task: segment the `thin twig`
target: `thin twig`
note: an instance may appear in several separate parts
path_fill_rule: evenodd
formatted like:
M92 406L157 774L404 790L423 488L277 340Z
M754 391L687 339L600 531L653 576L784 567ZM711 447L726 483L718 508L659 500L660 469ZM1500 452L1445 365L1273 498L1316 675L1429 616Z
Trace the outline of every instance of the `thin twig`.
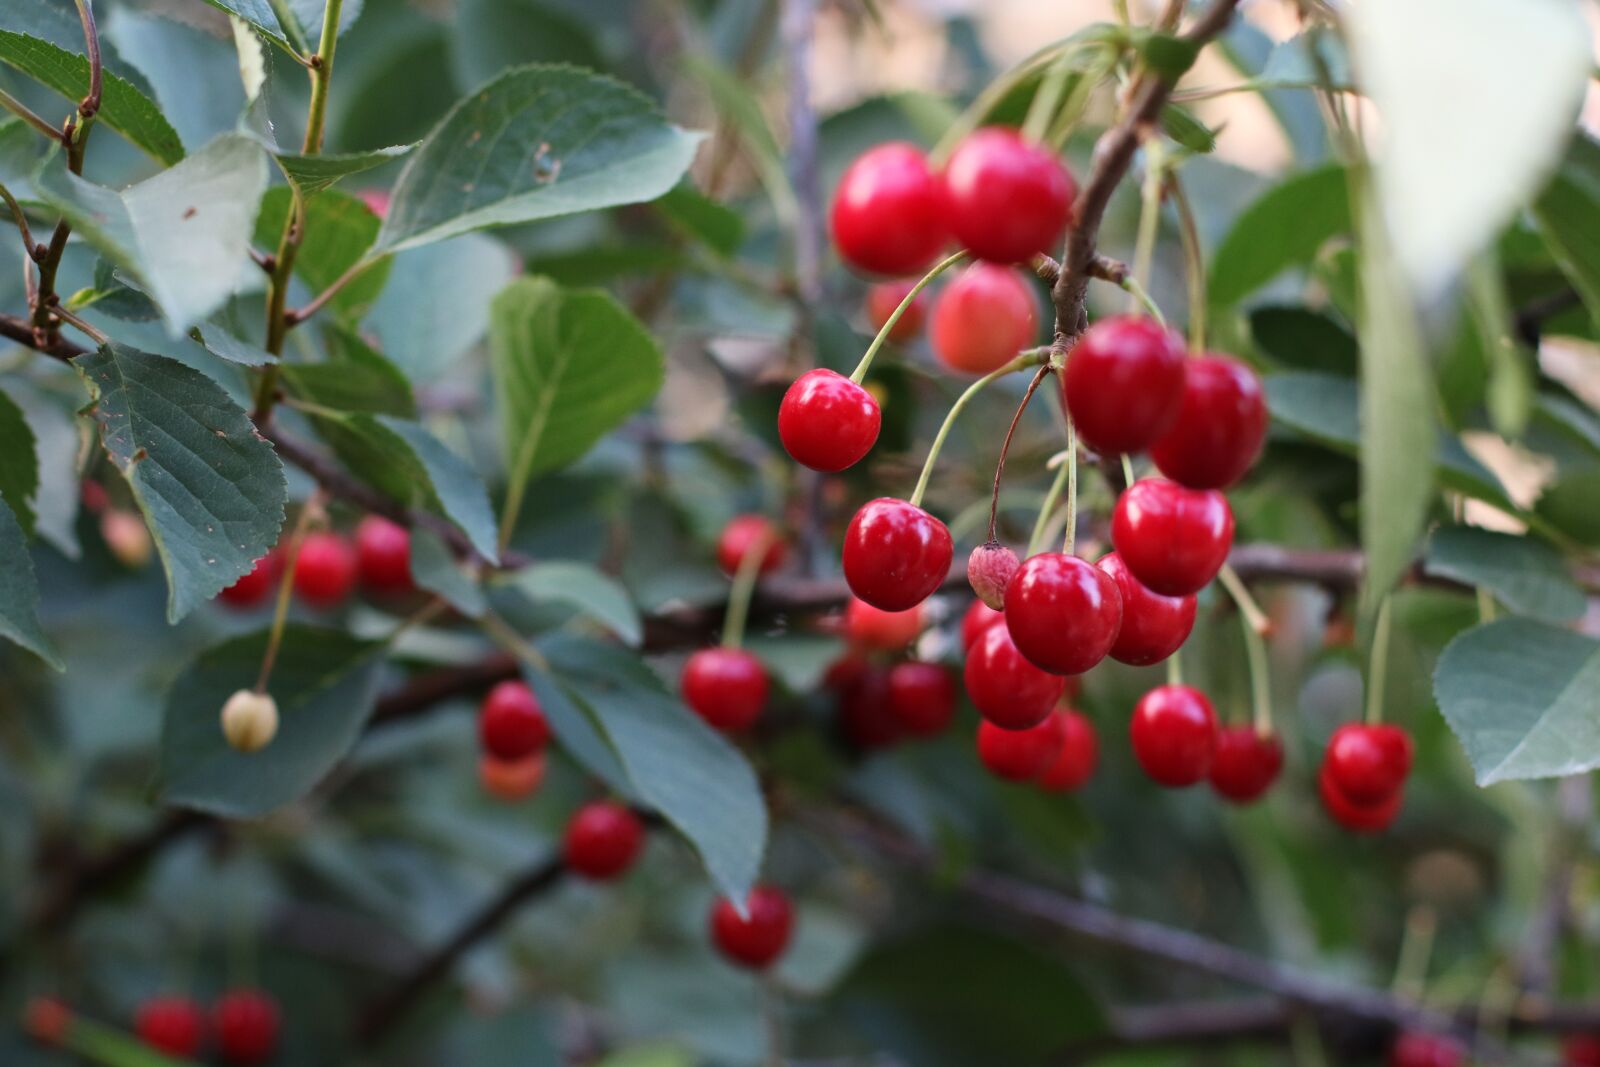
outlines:
M29 257L36 262L42 258L46 249L34 242L26 216L21 206L4 184L0 182L0 199L4 200L12 215Z
M0 108L10 112L20 118L28 125L56 144L62 143L63 139L62 132L49 122L34 112L14 96L0 88Z

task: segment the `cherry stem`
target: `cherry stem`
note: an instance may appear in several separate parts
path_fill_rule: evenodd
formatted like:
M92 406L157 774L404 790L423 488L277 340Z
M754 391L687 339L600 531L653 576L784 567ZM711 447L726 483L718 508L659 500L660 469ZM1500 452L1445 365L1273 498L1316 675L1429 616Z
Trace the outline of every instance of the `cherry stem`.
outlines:
M1030 105L1021 130L1024 139L1035 144L1042 140L1050 127L1052 118L1060 103L1070 69L1069 60L1071 51L1065 51L1051 66Z
M1131 487L1134 483L1136 479L1133 464L1130 457L1127 453L1123 453L1120 458L1122 471L1124 477L1125 487Z
M311 524L312 517L322 511L322 495L319 490L302 508L291 535L275 600L274 613L267 644L254 690L257 694L265 694L281 643L291 599L295 567L301 547Z
M1189 346L1193 352L1204 351L1207 325L1207 280L1203 252L1192 207L1176 170L1171 170L1166 174L1166 186L1175 206L1180 225L1180 239L1185 259L1188 288Z
M1029 385L1013 416L1002 444L993 481L991 504L988 527L988 542L996 542L998 503L1004 468L1013 437L1023 413L1040 385L1049 372L1049 367L1047 363L1039 368Z
M1493 621L1496 616L1496 607L1493 595L1487 586L1476 586L1475 594L1481 623L1487 623Z
M1075 549L1078 502L1078 490L1077 435L1074 421L1068 411L1066 417L1067 446L1068 456L1065 465L1068 473L1066 496L1067 501L1066 526L1063 547L1063 554L1074 555Z
M551 669L548 659L536 648L530 644L509 624L492 611L488 611L479 621L481 628L497 643L520 660L534 667L543 673L549 673Z
M1131 295L1135 304L1142 307L1148 315L1161 325L1166 326L1165 318L1159 307L1137 279L1136 280L1131 273L1120 282L1120 286Z
M1253 724L1258 734L1265 736L1272 732L1269 661L1264 636L1270 631L1271 623L1234 570L1225 564L1219 574L1219 579L1239 609L1245 643L1252 698Z
M1042 547L1049 520L1066 486L1069 476L1069 466L1067 454L1062 452L1055 477L1045 496L1032 531L1028 545L1026 555L1031 556L1037 553Z
M1365 722L1373 725L1383 721L1383 691L1386 678L1391 622L1391 600L1386 595L1378 609L1372 639L1366 690Z
M735 572L726 608L721 643L723 648L738 649L742 646L750 605L762 566L774 541L771 532L764 531L747 548Z
M948 257L937 264L916 283L879 330L860 361L850 376L852 382L859 384L863 381L875 356L902 315L911 305L924 288L946 270L967 258L968 252L962 250Z
M1048 350L1030 349L980 378L967 387L951 407L932 442L914 490L908 501L914 506L920 506L938 456L956 418L973 396L995 380L1003 376L1029 367L1047 364L1049 356Z
M1174 652L1166 661L1166 685L1171 686L1178 686L1183 684L1183 677L1179 650Z
M1437 917L1433 909L1425 905L1415 905L1408 912L1391 987L1392 994L1420 1001L1425 991L1426 977L1437 930Z
M1130 310L1139 301L1150 307L1150 301L1143 293L1143 282L1148 280L1159 227L1165 160L1164 151L1159 140L1151 139L1144 142L1145 172L1141 187L1141 207L1134 254L1129 275L1123 286L1134 298L1130 303Z

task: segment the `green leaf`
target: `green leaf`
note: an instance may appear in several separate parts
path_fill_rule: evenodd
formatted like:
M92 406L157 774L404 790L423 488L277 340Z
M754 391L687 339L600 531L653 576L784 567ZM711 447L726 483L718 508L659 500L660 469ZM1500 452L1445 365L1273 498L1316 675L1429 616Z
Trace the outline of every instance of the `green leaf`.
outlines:
M1337 376L1311 373L1292 372L1270 375L1265 379L1269 408L1274 419L1346 455L1357 456L1360 442L1359 387L1355 381ZM1495 475L1467 452L1456 437L1440 432L1437 448L1438 475L1441 486L1484 501L1511 514L1521 514Z
M1243 211L1217 249L1208 271L1208 298L1212 309L1230 308L1286 270L1310 263L1330 237L1350 232L1352 225L1346 174L1341 166L1327 166L1292 176L1269 190Z
M318 431L354 473L400 503L425 508L456 525L485 559L497 562L496 529L485 485L474 469L415 422L390 416L354 413L346 415L320 415L313 420Z
M417 383L439 377L464 352L479 341L489 328L491 299L520 271L517 258L500 242L480 234L471 234L395 257L382 292L365 317L365 327L377 337L381 351Z
M161 307L173 337L207 317L233 295L253 267L248 256L257 208L268 181L264 151L247 137L230 135L219 138L179 164L119 193L70 174L60 156L46 165L35 180L38 193L72 222L75 230L130 276Z
M466 572L449 547L434 530L416 526L410 532L410 571L415 584L421 589L437 594L463 615L470 618L481 618L487 609L487 600L477 580Z
M571 561L554 561L532 565L518 572L508 583L535 602L553 602L566 605L606 626L628 645L637 647L643 639L643 622L638 610L621 584L588 564Z
M744 899L759 872L767 834L767 810L751 766L730 743L672 697L652 671L634 655L608 645L575 639L542 645L570 692L591 710L643 802L656 809L694 845L719 891L736 900Z
M281 376L288 391L298 398L335 411L415 418L416 406L410 382L391 362L349 330L337 329L329 331L328 360L320 363L286 363L281 366Z
M307 203L304 238L294 260L294 273L315 293L321 293L364 258L375 240L381 220L358 198L336 190L319 196ZM374 303L388 278L393 262L389 256L375 259L331 299L327 308L343 316L360 317ZM260 213L255 224L255 241L263 247L276 248L293 201L293 193L286 186L269 189L262 199Z
M693 54L684 61L685 70L703 86L724 122L739 135L747 154L777 214L783 219L793 219L798 209L796 194L785 163L785 156L762 110L756 95L750 92L746 80L711 56Z
M1427 573L1489 589L1499 601L1516 613L1554 622L1570 621L1583 615L1586 598L1570 576L1560 556L1549 547L1530 538L1466 526L1445 527L1434 532L1423 562Z
M67 404L67 398L45 392L22 380L12 380L6 384L11 397L22 410L34 439L39 465L39 487L32 506L37 515L33 532L53 546L65 557L76 560L81 554L76 528L81 496L79 461L82 443L81 422Z
M744 240L744 219L739 213L699 192L684 182L656 200L653 205L675 229L699 241L724 257L732 256Z
M389 251L414 247L486 227L508 225L655 199L670 190L687 171L701 137L670 124L651 100L615 80L570 67L537 65L511 70L460 102L434 129L408 161L396 185L377 247Z
M204 0L211 6L242 19L279 47L294 54L306 54L310 47L297 22L287 26L279 19L271 0Z
M1600 767L1600 718L1594 711L1600 704L1600 642L1561 628L1527 619L1506 618L1473 628L1455 638L1441 654L1434 678L1434 696L1472 763L1479 786L1502 781L1578 774Z
M1561 474L1556 480L1545 488L1535 505L1535 513L1567 536L1586 546L1600 547L1600 467L1582 467Z
M546 0L462 0L456 5L450 38L452 64L460 85L482 85L507 69L531 62L563 62L593 69L604 67L604 58L593 33L604 28L603 16L595 12L593 24L587 24L575 14L568 14Z
M1552 254L1564 275L1581 296L1592 318L1600 326L1600 143L1580 133L1573 138L1565 158L1548 186L1532 205L1531 213Z
M185 154L181 140L153 101L133 83L110 71L103 73L101 108L96 121L104 123L162 164L171 166L183 159ZM52 89L76 103L89 91L90 67L87 58L26 34L0 30L0 60Z
M228 744L220 728L220 708L233 693L255 685L269 636L263 631L235 637L201 654L175 681L166 706L161 737L158 776L162 801L231 818L257 818L305 796L352 747L374 705L384 644L356 639L341 631L292 623L286 629L267 689L276 702L280 718L279 732L268 746L254 753L240 753Z
M176 361L112 343L73 362L94 396L92 412L111 462L121 471L146 519L169 580L167 617L173 623L247 573L276 542L283 522L286 485L282 464L243 412L212 379Z
M404 145L352 153L317 155L281 154L275 155L276 162L290 183L298 188L302 197L308 200L337 183L342 178L376 168L408 154L414 146Z
M71 53L83 56L85 48L83 27L74 4L66 0L43 0L35 3L7 5L0 13L0 28L43 40ZM103 31L100 43L103 69L118 75L149 96L157 96L143 70L124 59L118 47L126 45L113 30L112 35L120 39L113 41ZM128 12L116 7L107 22L118 24ZM86 85L71 96L76 100L84 94Z
M613 791L629 801L637 799L635 790L617 755L590 710L578 702L554 677L538 666L523 664L523 677L533 691L548 719L555 736L569 755ZM549 641L539 647L548 654ZM554 640L567 641L565 635Z
M535 475L569 464L587 452L599 439L652 399L664 379L664 358L647 331L626 309L602 291L564 290L545 278L522 278L495 297L491 310L491 351L509 481L519 486Z
M1280 306L1262 306L1252 310L1249 315L1250 332L1255 342L1274 362L1291 369L1313 371L1354 378L1357 371L1359 356L1356 340L1345 328L1329 316L1304 307Z
M1164 133L1184 148L1198 154L1209 154L1216 149L1216 133L1185 108L1174 104L1168 104L1161 109L1160 124Z
M10 507L25 535L32 535L36 519L32 504L39 487L39 459L34 435L21 408L4 392L0 390L0 495Z
M57 653L41 628L38 618L39 592L24 533L6 499L0 496L0 635L33 652L57 670L64 669Z
M240 339L227 330L208 322L204 328L195 327L189 331L190 337L209 352L231 363L248 367L261 367L278 361L275 357L264 349Z

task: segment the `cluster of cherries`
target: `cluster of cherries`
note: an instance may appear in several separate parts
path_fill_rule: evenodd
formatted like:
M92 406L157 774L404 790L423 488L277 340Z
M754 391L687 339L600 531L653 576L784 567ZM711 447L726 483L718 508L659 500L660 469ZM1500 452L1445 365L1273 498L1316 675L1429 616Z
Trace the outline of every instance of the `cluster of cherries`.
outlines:
M508 680L496 684L486 695L479 707L478 732L481 753L479 767L480 781L486 791L502 800L513 801L532 795L544 780L546 766L545 753L551 737L551 728L539 702L530 688L522 681Z
M304 537L294 561L293 590L303 603L322 611L340 606L359 585L375 596L394 597L415 591L410 568L410 536L407 528L378 515L367 515L357 525L352 539L336 531L314 531ZM280 545L255 562L254 569L217 595L219 600L232 608L245 609L258 606L271 598L286 565L286 553Z
M1343 826L1356 832L1377 832L1387 828L1397 816L1403 803L1404 784L1412 765L1414 748L1410 735L1398 726L1387 724L1347 724L1338 728L1329 741L1318 775L1319 792L1326 810Z
M223 1062L245 1066L265 1063L277 1049L281 1027L281 1014L276 998L255 988L238 988L224 993L207 1009L195 999L180 995L164 995L145 1000L135 1011L134 1032L149 1047L164 1054L191 1059L199 1056L212 1043ZM36 1041L53 1047L65 1044L74 1013L64 1002L47 996L29 999L23 1014L23 1030Z

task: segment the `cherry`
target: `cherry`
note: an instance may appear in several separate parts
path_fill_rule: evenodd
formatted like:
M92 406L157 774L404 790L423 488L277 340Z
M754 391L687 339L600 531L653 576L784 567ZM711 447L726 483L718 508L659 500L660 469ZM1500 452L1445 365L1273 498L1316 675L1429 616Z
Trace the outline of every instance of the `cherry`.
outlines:
M1013 268L987 263L975 263L945 286L934 305L930 337L935 355L949 370L981 376L999 368L1035 341L1038 332L1036 302L1033 292Z
M1238 482L1251 467L1260 452L1267 428L1268 414L1261 381L1249 367L1228 356L1208 355L1188 360L1181 405L1170 429L1150 446L1150 455L1164 475L1181 484L1194 489L1224 489Z
M1323 765L1331 784L1345 797L1358 806L1370 806L1381 803L1401 788L1411 767L1414 749L1411 739L1405 730L1394 725L1349 723L1338 728L1329 741Z
M543 781L546 771L546 758L543 751L514 760L503 760L488 754L481 755L479 762L479 783L487 793L503 801L512 802L526 798L536 792Z
M1592 1034L1575 1034L1567 1037L1561 1045L1562 1061L1566 1067L1600 1067L1600 1035Z
M357 574L356 554L344 537L330 532L316 532L305 537L295 561L293 582L295 591L306 603L318 608L332 608L347 598L354 586Z
M720 896L712 906L709 923L713 942L724 957L734 964L753 969L764 969L780 957L790 941L794 924L794 909L787 895L775 887L759 885L752 889L745 903L746 916L741 917L732 902Z
M1420 1032L1406 1032L1399 1035L1389 1053L1388 1062L1389 1067L1459 1067L1466 1062L1464 1049L1457 1041L1442 1036Z
M1040 553L1023 562L1007 586L1004 617L1008 631L1017 648L1033 664L1052 673L1067 675L1082 674L1104 659L1118 637L1122 616L1121 598L1114 577L1080 558L1060 553Z
M1356 833L1375 833L1386 829L1396 818L1403 804L1403 790L1398 790L1374 804L1365 805L1356 803L1340 791L1324 764L1319 772L1318 779L1319 794L1325 808L1331 817L1343 827Z
M600 801L589 803L578 809L569 822L565 832L564 851L566 865L580 875L593 880L612 880L632 866L644 843L644 826L629 808L615 802Z
M1223 727L1218 731L1210 774L1210 782L1214 791L1225 799L1238 804L1247 804L1259 798L1275 781L1281 772L1284 756L1281 739L1274 734L1262 734L1253 725Z
M1192 785L1206 778L1213 762L1217 728L1215 714L1209 700L1199 690L1183 685L1164 685L1148 691L1135 706L1130 725L1130 735L1135 756L1147 775L1159 784L1170 787L1182 787Z
M360 580L365 587L379 593L404 593L414 588L410 565L410 535L406 528L380 516L368 515L358 525L354 534Z
M379 219L386 217L391 198L389 191L381 188L366 188L358 191L356 195Z
M43 996L33 996L26 1002L23 1011L22 1028L29 1037L44 1045L59 1045L64 1041L72 1019L71 1009L62 1001L56 998Z
M1025 139L1017 130L1001 127L983 127L968 135L950 156L942 175L946 210L950 227L959 243L981 259L1004 263L1023 262L1056 246L1072 215L1072 204L1078 190L1070 172L1048 149Z
M974 704L985 719L1004 729L1021 730L1034 726L1047 717L1066 687L1066 679L1040 669L1025 658L1017 648L1006 625L990 625L981 633L968 651L964 672L965 687Z
M1016 553L996 541L990 541L975 547L969 556L967 572L969 584L981 602L996 611L1003 610L1005 589L1020 564Z
M981 761L990 772L1008 781L1021 782L1038 778L1055 764L1065 742L1065 729L1060 719L1052 713L1033 726L1023 730L1009 730L986 720L980 722L977 734L977 749Z
M268 994L254 989L236 989L225 994L216 1001L212 1010L212 1023L218 1047L224 1059L231 1063L243 1065L257 1064L269 1059L277 1046L280 1029L280 1012L276 1000Z
M917 146L906 142L889 142L873 147L853 161L840 179L831 208L830 225L834 242L842 258L864 272L888 275L920 275L938 254L947 239L943 198L939 181L929 169L925 155Z
M549 723L537 699L530 688L522 681L508 680L496 684L484 698L479 710L479 735L483 750L496 758L509 761L521 759L543 750L551 737Z
M788 546L776 524L764 516L753 514L735 516L723 528L718 539L716 550L719 567L730 577L736 574L744 557L760 543L766 543L765 551L757 568L760 575L770 574L780 568L787 559Z
M1148 589L1165 596L1185 596L1197 592L1214 578L1227 559L1234 532L1233 512L1220 492L1188 489L1163 479L1147 478L1137 481L1120 496L1113 512L1112 539L1115 549L1130 572Z
M767 700L769 683L766 671L758 658L743 649L716 647L697 650L685 663L681 676L681 691L685 703L713 728L726 732L737 732L749 728L759 716Z
M275 547L255 562L253 569L218 594L218 599L230 607L239 608L253 607L261 603L269 597L282 574L283 553Z
M135 1032L144 1043L160 1052L178 1057L191 1058L199 1053L204 1040L205 1020L201 1007L191 998L180 996L163 996L149 999L138 1007L135 1017Z
M139 569L148 564L154 551L154 543L146 523L140 516L132 512L110 507L101 513L99 526L103 541L111 554L122 566L132 569Z
M1109 653L1112 658L1127 664L1141 666L1156 663L1175 653L1189 637L1195 621L1197 604L1195 596L1169 597L1154 593L1135 578L1117 553L1113 552L1101 558L1096 565L1112 577L1120 594L1122 613L1120 629Z
M974 600L963 615L960 631L961 642L963 651L970 651L974 644L985 629L991 625L1003 621L1003 612L992 608L981 600Z
M902 725L891 709L889 698L889 669L863 662L839 686L838 725L847 743L862 751L871 751L889 747L899 742L903 735Z
M867 290L865 303L868 319L875 331L881 331L895 311L915 286L919 279L901 279L872 284ZM890 340L901 343L914 339L921 330L927 311L927 295L924 291L919 293L890 330L888 336Z
M1060 707L1053 715L1059 721L1063 736L1061 748L1056 758L1039 777L1039 784L1047 790L1059 792L1073 791L1085 784L1092 775L1098 763L1098 737L1092 722L1078 711Z
M949 574L954 546L946 525L925 511L905 501L886 497L868 502L858 510L848 526L843 544L842 561L846 581L856 597L885 611L903 611L917 606L937 590Z
M917 661L898 663L890 668L887 677L887 701L889 710L906 734L925 737L938 734L948 726L954 715L957 695L955 682L949 671L939 664Z
M280 717L276 701L270 694L257 692L251 689L239 689L225 702L220 713L220 722L223 735L231 747L245 753L257 752L271 743L279 729Z
M1185 393L1185 348L1181 337L1151 319L1128 315L1099 320L1082 334L1070 352L1062 378L1063 395L1081 441L1102 454L1141 452L1176 423Z
M865 389L834 371L823 368L804 373L787 390L779 408L778 432L786 451L798 463L821 472L839 472L853 465L866 455L877 439L881 425L881 411L877 402Z
M891 652L901 650L915 640L923 629L924 610L921 604L902 611L885 611L857 598L852 598L846 606L845 633L850 642L862 648Z

